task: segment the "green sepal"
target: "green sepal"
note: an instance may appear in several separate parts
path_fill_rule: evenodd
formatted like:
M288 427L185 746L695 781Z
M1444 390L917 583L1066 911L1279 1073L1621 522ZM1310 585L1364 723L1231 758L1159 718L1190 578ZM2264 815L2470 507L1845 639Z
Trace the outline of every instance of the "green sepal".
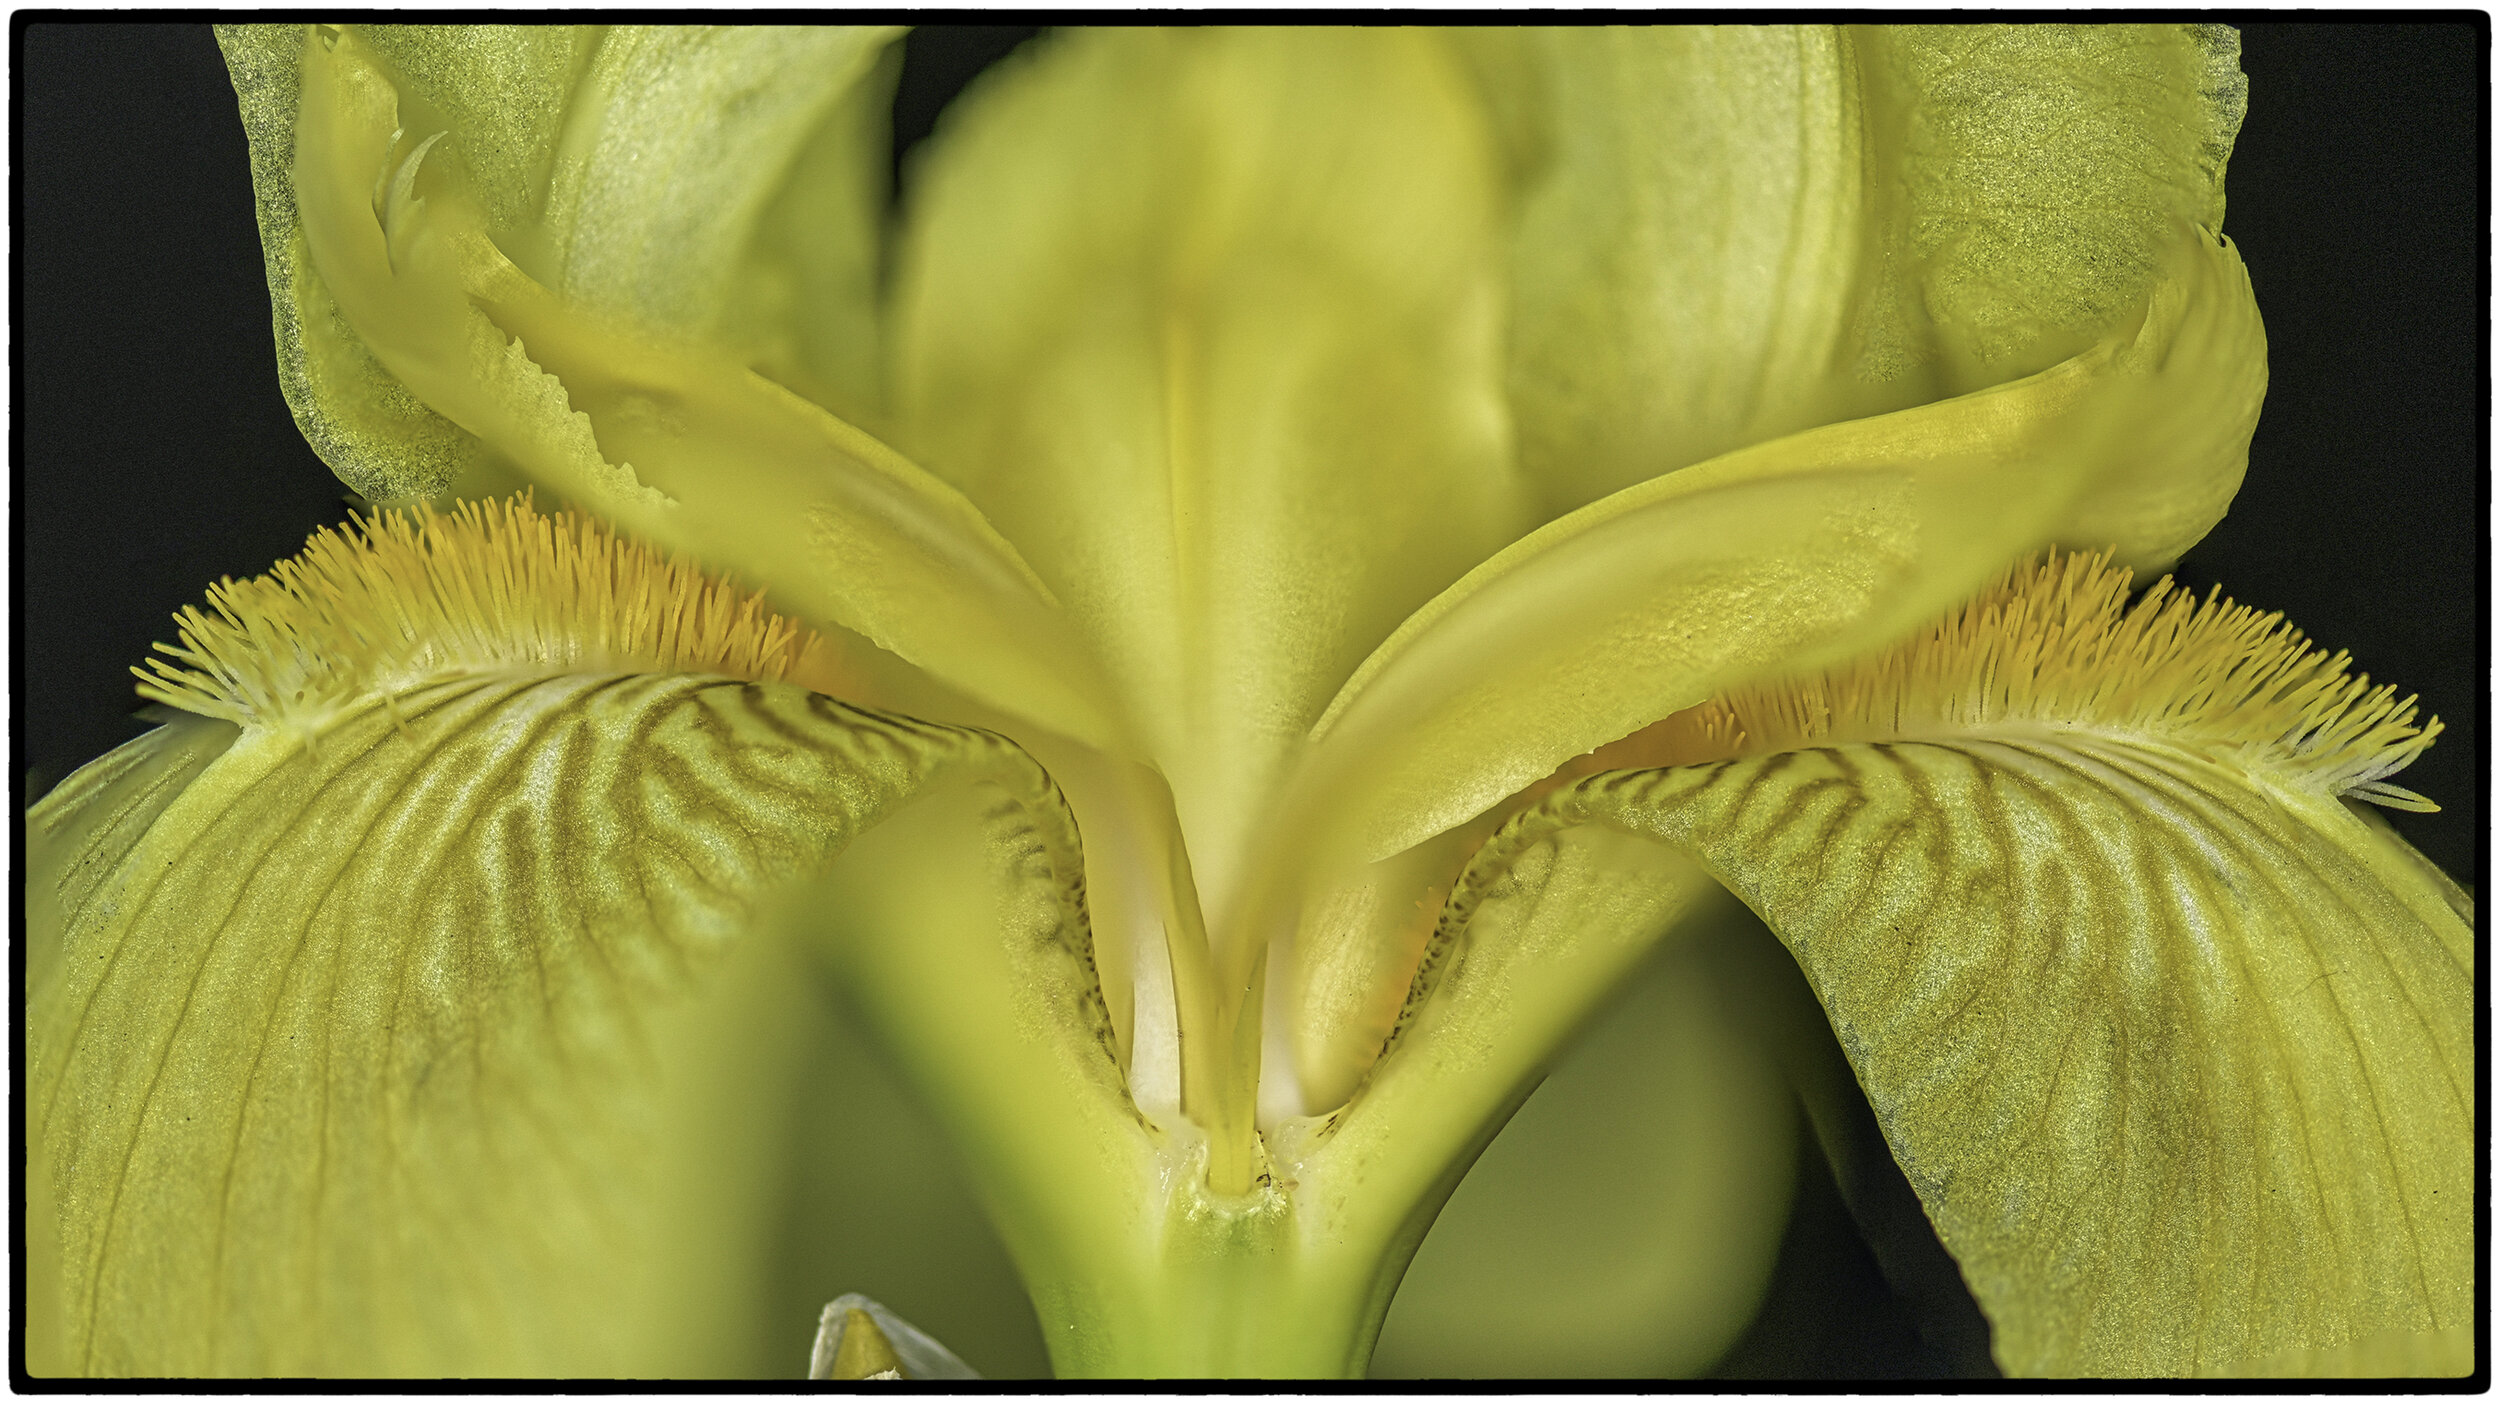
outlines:
M794 1350L760 1309L805 986L796 949L772 936L771 894L829 865L856 831L993 739L871 715L790 686L689 675L459 677L359 706L312 734L189 723L154 734L71 779L36 809L31 941L39 970L27 1019L30 1144L50 1210L29 1231L59 1249L56 1298L33 1303L68 1373L120 1375L639 1375L748 1373Z
M1900 1162L1994 1327L1996 1359L2013 1374L2170 1376L2341 1370L2442 1373L2471 1366L2456 1346L2474 1311L2473 932L2452 887L2329 794L2252 770L2233 756L2126 736L2012 727L1923 741L1838 745L1672 770L1616 773L1583 782L1552 802L1560 812L1657 838L1705 863L1782 935L1815 986Z
M1733 911L1726 920L1668 943L1635 970L1476 1161L1434 1222L1397 1290L1371 1367L1374 1378L1652 1378L1706 1372L1754 1318L1768 1286L1793 1197L1797 1117L1758 1019L1761 1000L1727 946L1756 941L1786 963L1759 925Z

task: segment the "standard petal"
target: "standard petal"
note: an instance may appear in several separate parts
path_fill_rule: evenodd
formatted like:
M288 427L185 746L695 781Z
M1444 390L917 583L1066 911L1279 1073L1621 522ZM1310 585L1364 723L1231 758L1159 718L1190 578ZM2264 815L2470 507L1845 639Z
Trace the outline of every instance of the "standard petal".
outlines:
M1553 802L1556 815L1652 836L1704 862L1780 933L1815 986L1900 1161L1994 1326L1997 1360L2019 1374L2176 1376L2349 1369L2428 1374L2471 1368L2457 1350L2474 1312L2474 960L2470 910L2411 853L2350 811L2343 794L2413 801L2382 779L2426 740L2404 708L2253 613L2161 595L2125 612L2125 578L2067 565L1980 602L1923 643L1826 680L1745 694L1656 739L1693 763L1586 780Z
M1845 374L1852 299L1866 240L1865 135L1855 110L1854 49L1845 35L1825 26L1665 27L1451 31L1485 87L1511 157L1513 216L1508 382L1523 466L1550 517L1645 479L1769 437L1935 398L1923 377L1864 380Z
M1943 393L1962 393L2049 365L2087 347L2141 305L2183 228L2222 229L2224 169L2245 109L2247 86L2238 68L2238 34L2226 25L1998 25L1881 27L1854 31L1862 103L1873 110L1870 185L1896 197L1878 216L1895 269L1916 267L1915 281L1892 292L1893 307L1868 309L1861 332L1871 373L1882 374L1882 356L1934 357ZM1887 347L1886 319L1907 336Z
M853 422L881 431L885 426L884 339L880 289L889 216L887 189L893 100L904 54L896 42L836 102L821 125L798 150L778 191L755 218L753 234L710 330L714 339L741 352L756 371Z
M556 152L538 237L548 262L543 280L568 295L647 324L714 336L769 375L842 411L870 407L876 398L874 292L884 200L885 116L896 68L877 60L900 31L888 26L616 26L600 44L572 98L562 145Z
M829 867L852 838L933 781L1006 787L1021 830L1074 833L1039 769L999 738L860 711L773 677L797 641L785 625L633 547L519 510L325 539L273 578L221 589L151 688L160 698L236 717L169 727L74 777L35 809L28 1118L58 1247L59 1364L78 1374L640 1375L745 1372L795 1351L761 1311L806 992L798 949L773 937L772 894Z
M229 25L215 29L237 91L250 152L256 214L270 291L280 387L296 422L312 448L348 486L372 501L402 501L440 494L464 474L475 474L492 455L474 436L431 408L379 362L344 316L319 275L309 268L296 207L293 166L301 62L309 27L301 25Z
M882 189L875 58L896 32L886 27L748 27L359 25L354 41L403 101L411 127L449 134L432 160L454 167L492 234L542 281L622 314L726 341L737 353L799 388L864 402L873 398L871 289ZM386 366L310 260L297 191L304 55L330 47L349 32L320 25L236 25L217 28L245 117L284 393L310 442L351 487L378 501L405 500L493 482L492 448ZM797 328L799 316L860 345L828 349ZM786 188L795 170L811 183L803 194ZM379 204L384 172L368 172Z
M1889 641L1969 595L2006 561L2049 541L2104 546L2120 531L2122 560L2183 548L2238 482L2263 389L2262 337L2244 271L2227 243L2201 236L2156 291L2140 322L2088 352L2021 381L1927 406L1796 434L1625 490L1524 537L1419 611L1363 665L1322 718L1276 844L1342 841L1365 860L1395 852L1481 812L1563 764L1742 679L1803 672Z
M2245 100L2234 33L2221 26L1998 25L1878 27L1681 27L1455 31L1505 136L1514 192L1510 387L1525 466L1553 514L1666 471L1815 425L1919 404L2024 376L2085 348L2140 307L2184 225L2221 225L2221 175Z
M963 496L853 427L716 352L561 298L522 272L490 238L452 170L430 173L436 137L419 138L390 78L353 34L324 35L306 49L295 180L309 259L366 345L401 382L545 487L641 534L764 582L792 606L849 628L980 699L1090 741L1116 741L1123 728L1090 659L1031 570Z
M1336 686L1399 619L1522 528L1499 397L1498 252L1493 154L1473 97L1444 48L1420 32L1374 29L1073 32L988 80L955 115L918 174L895 301L896 396L906 444L991 514L1075 615L1149 729L1151 755L1171 779L1203 890L1228 888L1241 824Z

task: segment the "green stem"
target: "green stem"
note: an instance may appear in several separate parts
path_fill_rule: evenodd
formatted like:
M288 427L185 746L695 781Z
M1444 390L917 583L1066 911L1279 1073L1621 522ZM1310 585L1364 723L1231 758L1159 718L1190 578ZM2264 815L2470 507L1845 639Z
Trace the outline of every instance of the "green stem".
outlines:
M1394 1286L1413 1244L1393 1246L1361 1236L1349 1241L1324 1231L1323 1215L1280 1188L1262 1143L1253 1142L1260 1169L1251 1194L1224 1197L1206 1189L1208 1144L1186 1128L1164 1144L1158 1179L1168 1195L1155 1228L1139 1238L1140 1253L1117 1267L1096 1257L1077 1273L1027 1273L1060 1378L1360 1378L1364 1373Z
M1347 1102L1324 1117L1287 1120L1262 1137L1249 1114L1256 1086L1259 977L1242 991L1239 1022L1211 1021L1214 1038L1196 1046L1202 1071L1237 1069L1177 1118L1148 1117L1130 1098L1090 956L1075 828L1046 777L1019 753L968 738L960 764L855 841L817 901L836 968L952 1135L1033 1296L1056 1368L1065 1376L1359 1378L1405 1263L1461 1174L1608 990L1675 924L1729 902L1709 874L1645 840L1558 814L1505 827L1454 893L1428 964L1439 974ZM1188 981L1176 978L1186 1021L1196 1005Z

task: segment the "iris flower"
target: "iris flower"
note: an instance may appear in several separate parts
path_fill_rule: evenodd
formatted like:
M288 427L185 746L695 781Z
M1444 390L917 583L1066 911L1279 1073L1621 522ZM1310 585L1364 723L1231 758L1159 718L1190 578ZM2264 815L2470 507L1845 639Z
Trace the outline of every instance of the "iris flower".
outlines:
M939 133L890 227L877 174L898 51L889 30L251 26L220 31L248 129L283 389L308 439L373 513L188 612L140 691L182 715L67 779L28 816L31 1364L106 1374L661 1374L718 1371L751 1332L786 1164L830 1144L873 1162L881 1123L789 1111L850 1076L805 1035L814 980L835 982L947 1133L1019 1273L1061 1374L1358 1375L1434 1214L1570 1040L1632 988L1630 1036L1721 1037L1674 956L1758 915L1800 966L2011 1373L2156 1374L2470 1369L2473 1119L2471 904L2369 809L2429 805L2389 781L2438 729L2270 616L2147 581L2219 520L2240 481L2265 382L2264 333L2223 219L2223 171L2244 103L2234 35L2220 27L1066 32L988 75ZM1583 1100L1622 1129L1678 1120L1743 1178L1779 1136L1739 1096L1628 1082ZM1495 1277L1479 1305L1494 1343L1537 1313Z

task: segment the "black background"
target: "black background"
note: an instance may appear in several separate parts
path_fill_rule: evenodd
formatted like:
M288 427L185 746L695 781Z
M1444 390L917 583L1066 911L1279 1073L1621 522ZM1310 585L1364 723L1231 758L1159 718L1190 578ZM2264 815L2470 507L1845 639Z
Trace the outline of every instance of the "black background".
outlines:
M102 22L22 26L13 60L14 168L14 774L25 797L140 731L128 670L211 579L263 571L319 524L345 518L344 491L297 434L279 394L242 131L221 61L204 27ZM2399 829L2450 872L2480 888L2484 855L2487 696L2486 295L2487 40L2480 15L2443 22L2261 24L2243 30L2251 109L2230 166L2227 226L2250 268L2269 333L2272 384L2245 486L2224 523L2181 564L2180 577L2287 616L2372 674L2419 692L2450 730L2401 781L2446 806L2438 816L2391 815ZM1827 1375L1898 1374L1934 1361L1875 1279L1828 1189L1810 1178L1765 1318L1729 1363L1743 1374L1788 1366ZM926 28L912 37L896 113L897 169L954 90L1031 31Z

